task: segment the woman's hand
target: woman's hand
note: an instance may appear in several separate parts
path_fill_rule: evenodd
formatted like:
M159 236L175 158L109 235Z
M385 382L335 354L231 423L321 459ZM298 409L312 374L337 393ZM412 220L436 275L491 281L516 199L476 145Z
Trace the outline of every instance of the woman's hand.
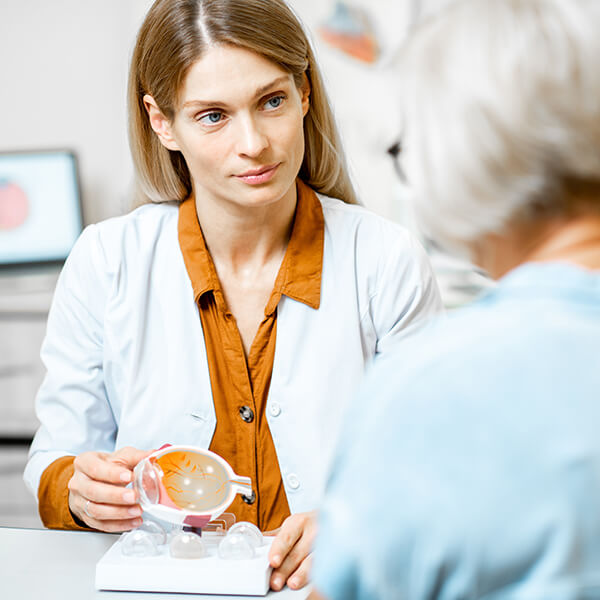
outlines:
M287 518L277 532L269 553L269 560L273 569L270 581L271 588L276 591L281 590L286 583L292 589L298 589L308 584L311 558L312 545L316 536L317 512L311 512L295 514Z
M106 532L119 532L129 530L138 526L142 523L141 515L142 511L133 490L124 488L132 479L132 472L137 463L152 452L125 447L113 453L85 452L74 459L74 473L68 484L69 492L69 507L72 513L87 526Z

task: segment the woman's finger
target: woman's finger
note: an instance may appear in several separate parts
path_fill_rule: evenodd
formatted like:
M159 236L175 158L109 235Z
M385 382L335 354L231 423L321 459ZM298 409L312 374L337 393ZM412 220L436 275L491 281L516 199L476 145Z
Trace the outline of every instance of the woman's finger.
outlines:
M136 521L139 519L141 525L141 517L142 511L139 506L135 506L125 507L98 503L88 500L82 499L83 507L83 511L88 517L97 521L107 522L126 521Z
M302 536L288 553L279 567L273 570L271 577L271 588L277 591L283 588L286 583L291 587L289 578L297 572L310 553L312 540L308 540L308 536Z
M114 452L106 457L108 461L124 467L129 470L133 470L138 463L152 453L152 451L139 450L139 449L131 447L124 447Z
M298 568L287 578L287 584L290 588L295 590L303 587L308 584L312 561L312 554L309 554L302 562Z
M128 520L114 520L104 521L85 516L82 520L90 527L97 530L111 533L128 531L137 527L142 524L142 520L137 518Z
M274 568L279 568L282 563L302 535L305 525L304 514L296 514L287 518L284 522L272 543L269 553L269 557L270 565Z
M273 590L281 590L288 580L301 566L311 551L316 533L316 512L312 512L295 514L285 520L271 547L269 554L270 565L274 568L271 576L270 583ZM298 575L298 585L302 587L304 578L302 569Z
M70 491L80 496L85 499L98 503L127 506L134 505L138 502L134 490L120 486L93 480L84 474L80 472L74 474L68 485Z
M123 485L131 481L131 471L127 468L110 460L108 455L95 452L86 452L76 457L74 461L74 469L83 473L93 480L116 484Z

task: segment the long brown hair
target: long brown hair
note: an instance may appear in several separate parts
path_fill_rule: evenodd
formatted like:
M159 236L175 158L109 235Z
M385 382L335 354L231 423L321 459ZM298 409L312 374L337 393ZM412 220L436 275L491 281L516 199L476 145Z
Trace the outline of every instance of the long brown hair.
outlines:
M293 75L296 85L300 88L305 73L311 86L310 108L304 120L305 153L299 177L318 192L338 198L348 203L357 203L334 118L310 44L299 21L283 0L156 0L146 16L139 32L131 63L128 91L129 137L141 202L183 201L192 191L191 176L181 152L166 150L151 128L143 100L145 94L151 95L164 115L170 120L174 119L179 94L188 71L210 44L230 44L259 53Z

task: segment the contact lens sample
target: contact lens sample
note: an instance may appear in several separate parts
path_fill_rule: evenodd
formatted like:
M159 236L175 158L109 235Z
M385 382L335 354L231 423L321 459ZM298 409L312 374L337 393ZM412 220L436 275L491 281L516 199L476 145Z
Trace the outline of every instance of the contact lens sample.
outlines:
M140 527L138 527L136 531L142 531L146 532L150 535L157 545L163 545L167 543L167 533L165 529L157 523L153 521L144 521Z
M125 533L121 545L121 551L123 555L128 556L145 557L156 556L160 554L157 542L155 541L154 534L144 530L138 529Z
M228 535L239 534L244 536L254 548L259 548L263 543L263 535L257 526L252 523L244 521L236 523L230 527Z
M218 549L218 554L220 558L228 560L244 560L254 558L256 554L255 549L252 543L245 534L237 533L228 533L224 539L220 543Z
M207 556L207 550L200 536L194 533L182 532L173 536L170 542L170 553L173 558L190 559L197 559Z

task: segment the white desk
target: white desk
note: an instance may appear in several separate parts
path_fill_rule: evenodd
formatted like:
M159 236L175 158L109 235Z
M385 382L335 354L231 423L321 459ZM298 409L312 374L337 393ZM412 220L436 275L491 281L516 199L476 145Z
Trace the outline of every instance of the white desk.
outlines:
M95 564L117 538L114 534L6 528L0 528L0 599L27 600L180 600L199 596L184 594L158 594L96 591L94 587ZM302 590L294 591L287 589L277 593L271 592L265 597L274 600L304 600L309 592L308 586ZM239 596L201 596L211 600L223 600L227 598L243 599Z

